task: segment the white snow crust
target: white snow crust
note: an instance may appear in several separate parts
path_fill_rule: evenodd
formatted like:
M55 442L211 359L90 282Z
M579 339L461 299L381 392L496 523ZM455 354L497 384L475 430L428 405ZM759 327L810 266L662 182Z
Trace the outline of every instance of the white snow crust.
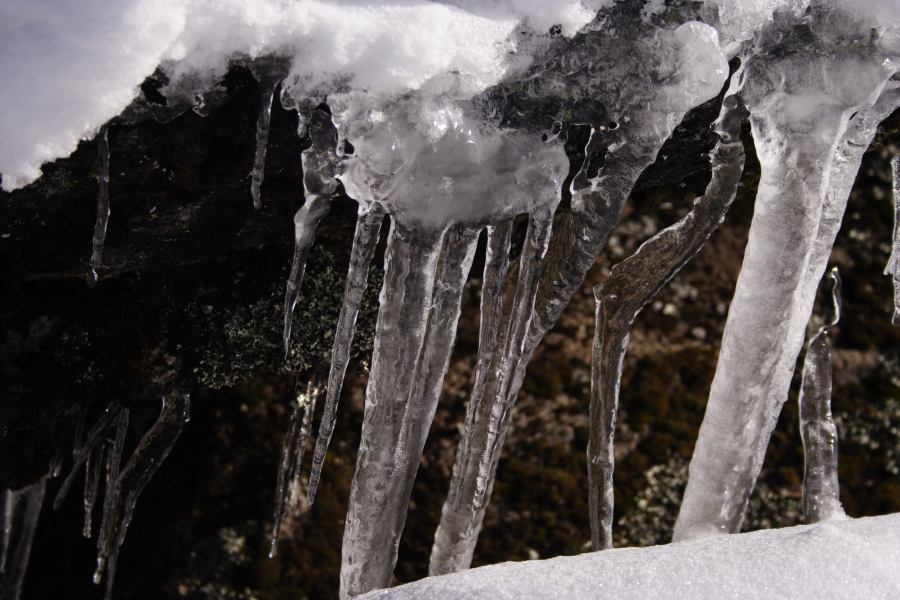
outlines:
M814 598L818 600L852 598L884 599L900 597L900 513L884 516L838 521L827 521L816 524L703 539L647 548L625 548L546 560L499 564L427 579L391 589L376 591L360 597L368 600L533 599L565 599L572 600L607 598L643 600L669 598Z
M40 177L40 164L73 153L80 139L92 137L101 124L120 113L137 94L140 83L161 64L176 86L188 78L194 86L211 85L226 72L229 58L277 53L293 57L292 73L311 89L327 86L337 78L357 89L390 95L418 88L435 75L460 71L473 93L498 81L510 67L527 65L528 57L517 52L515 34L521 22L541 32L558 23L570 35L593 17L602 0L516 0L431 2L424 0L367 1L363 0L16 0L0 1L0 170L3 190L12 191Z

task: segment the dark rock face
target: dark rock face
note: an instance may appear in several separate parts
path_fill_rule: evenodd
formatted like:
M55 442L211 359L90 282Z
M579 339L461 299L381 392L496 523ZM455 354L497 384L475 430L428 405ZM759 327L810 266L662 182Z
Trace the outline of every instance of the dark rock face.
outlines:
M278 449L295 380L327 369L356 212L354 202L340 197L320 229L295 317L294 346L286 363L280 347L281 303L292 247L292 216L302 199L296 116L274 105L261 211L253 210L249 190L259 89L247 69L234 68L224 83L227 99L204 119L190 111L168 123L113 124L110 130L112 215L99 285L91 290L84 283L95 211L94 144L85 141L71 157L46 166L38 183L0 197L0 489L22 487L61 463L65 473L80 414L90 421L113 399L132 408L131 446L156 417L160 395L176 390L194 395L194 419L140 502L122 553L118 598L328 598L335 594L345 505L358 436L366 360L370 350L380 284L381 249L373 267L356 338L356 358L344 392L336 439L316 506L293 514L292 537L276 560L263 559ZM580 551L588 537L584 487L589 340L593 311L589 287L643 239L680 216L708 179L706 153L714 143L708 125L716 115L714 101L691 112L640 180L629 211L579 295L530 368L477 556L478 563ZM638 320L623 380L622 457L616 474L622 543L658 543L669 536L685 465L702 412L728 302L746 237L758 169L750 146L744 187L723 230ZM897 116L888 121L862 169L834 257L845 273L846 316L837 342L835 406L849 436L841 451L846 507L854 515L900 511L896 466L896 437L900 397L897 331L889 329L888 281L877 274L886 257L890 207L883 199L885 156L897 142ZM469 293L445 391L413 497L397 575L401 581L421 577L446 488L477 340L477 293ZM78 492L57 513L45 509L23 598L98 596L89 582L94 544L81 539ZM797 421L790 402L773 443L751 526L789 525L793 496L777 490L799 490ZM583 159L574 128L568 145L573 165Z

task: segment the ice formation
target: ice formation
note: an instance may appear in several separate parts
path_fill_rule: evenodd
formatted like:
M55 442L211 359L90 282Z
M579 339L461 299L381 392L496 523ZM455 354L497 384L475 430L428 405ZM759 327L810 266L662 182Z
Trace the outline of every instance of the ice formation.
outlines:
M747 502L763 460L769 438L787 394L818 284L825 268L862 155L874 130L866 130L867 110L880 110L879 97L884 92L897 66L895 50L862 23L825 3L813 7L801 22L778 22L758 35L746 59L740 94L750 112L750 121L762 171L747 248L729 312L709 400L690 467L690 475L675 530L675 540L739 530ZM882 117L897 105L890 101Z
M453 348L464 289L482 231L486 236L478 356L453 474L431 555L430 574L462 570L471 563L514 405L532 354L578 289L606 243L637 180L691 108L722 97L709 187L684 218L652 237L614 269L597 295L589 464L593 547L611 547L613 444L621 369L631 323L641 309L701 247L724 217L741 179L744 155L740 129L748 118L762 169L751 232L675 533L676 540L737 531L792 375L812 306L859 164L879 125L900 103L897 73L900 54L900 6L859 0L561 1L510 0L284 1L119 0L94 12L68 0L11 0L0 7L0 127L2 188L12 191L38 178L41 163L72 153L78 141L99 131L98 204L88 281L97 282L109 212L109 121L169 120L189 109L205 116L226 99L220 81L231 65L247 66L261 86L250 186L253 205L260 207L273 98L298 113L304 199L294 218L294 255L285 291L283 346L290 353L292 321L317 228L341 189L360 205L327 384L312 383L294 406L278 473L272 541L273 554L286 510L297 502L299 475L317 398L324 391L325 404L313 455L308 497L314 499L332 434L360 304L385 218L390 221L375 341L366 393L362 435L345 525L340 595L345 598L389 585L414 480ZM190 401L178 394L165 397L160 417L122 466L129 410L112 406L76 445L73 469L60 489L57 505L85 466L85 536L104 474L105 488L95 581L106 572L109 597L117 559L137 498L184 428ZM827 328L810 341L802 398L825 426ZM29 540L36 521L17 515L18 492L7 492L2 585L21 579L10 539ZM818 483L834 488L833 456L804 428L809 460L830 464L831 474L807 483L808 498ZM587 129L582 161L571 164L562 147ZM152 103L137 86L153 75L167 104ZM887 270L900 290L899 224ZM511 261L516 221L528 224L519 258ZM741 64L724 94L730 57ZM828 516L820 505L809 518Z
M312 379L303 392L298 392L291 416L289 427L284 439L277 477L273 530L270 542L269 558L274 557L277 552L277 545L283 520L288 510L296 506L299 495L300 486L299 475L311 427L312 418L321 389Z
M99 583L106 572L106 600L111 600L119 548L123 543L140 495L171 451L189 419L190 411L190 397L182 394L173 394L163 398L161 411L156 421L141 439L123 467L121 463L129 419L127 409L121 411L117 420L115 438L107 453L106 489L101 525L97 542L97 567L93 577L94 583Z
M592 544L595 550L612 548L614 440L622 366L628 343L630 327L637 315L669 280L697 253L724 218L737 192L744 164L744 150L740 135L745 110L737 96L729 95L724 100L716 130L720 138L711 158L712 178L704 195L695 200L690 212L680 220L643 243L633 255L613 267L608 280L594 289L597 305L596 329L593 349L590 418L590 439L588 449L588 473Z
M98 279L97 269L101 266L110 210L109 187L109 162L110 158L108 138L108 127L104 124L97 136L98 146L97 171L98 188L97 211L92 242L92 249L88 274L88 282L91 286L95 285Z
M885 275L892 275L894 291L894 311L892 319L893 326L900 326L900 157L895 157L892 161L894 216L894 225L893 234L892 251L885 270Z
M466 568L470 564L498 463L510 411L520 387L531 354L577 290L618 219L631 188L644 168L653 162L659 149L689 109L716 96L728 75L725 58L718 47L715 30L695 21L670 29L641 21L625 21L629 15L612 13L610 31L597 31L579 47L564 49L564 58L554 56L532 68L535 73L558 72L565 84L547 76L544 85L550 90L568 87L596 102L584 163L573 179L571 212L558 216L534 293L527 331L522 331L518 314L507 312L500 322L512 322L519 330L509 344L500 344L491 364L484 366L486 385L486 395L463 434L465 440L458 449L468 455L458 456L431 556L430 573L439 574ZM617 57L603 62L603 56Z
M24 579L46 489L47 479L43 477L40 481L22 489L5 491L3 500L2 537L2 547L0 547L0 590L4 599L18 600Z
M831 412L832 374L831 343L830 337L831 329L840 321L841 291L841 280L836 266L828 273L833 283L831 292L833 309L833 318L820 327L809 341L803 365L801 386L798 400L800 421L800 431L804 449L803 509L804 517L808 522L846 517L841 504L838 477L838 436Z

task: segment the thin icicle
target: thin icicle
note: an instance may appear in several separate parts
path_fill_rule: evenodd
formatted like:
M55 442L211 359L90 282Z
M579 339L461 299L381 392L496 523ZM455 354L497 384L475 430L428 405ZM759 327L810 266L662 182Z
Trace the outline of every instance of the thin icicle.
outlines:
M130 416L130 410L125 408L116 416L116 425L114 438L108 446L105 469L105 491L101 525L97 541L97 563L93 578L94 584L99 584L107 567L107 563L115 538L115 527L118 521L119 506L121 502L118 483L122 457Z
M388 585L395 562L400 533L393 519L386 520L386 515L396 511L395 487L395 452L401 433L401 419L415 383L414 375L426 337L442 232L413 230L394 218L391 223L370 376L367 388L361 439L351 491L343 540L340 597L345 598ZM403 501L399 511L405 513L407 501Z
M110 211L109 188L109 181L110 155L108 139L108 125L103 125L97 135L98 151L96 167L98 184L97 211L92 240L92 253L90 258L87 282L90 287L96 285L98 278L97 268L101 267Z
M841 502L838 475L838 437L831 411L832 379L831 330L840 321L841 301L841 281L838 270L835 266L828 274L833 281L832 292L833 315L831 320L820 327L810 341L804 361L799 399L800 431L804 449L803 512L806 522L846 518Z
M498 458L512 403L510 393L513 378L523 359L524 345L534 311L535 298L552 229L554 205L550 210L530 215L528 231L520 260L519 275L512 306L508 318L504 323L506 330L503 335L502 356L496 376L498 383L491 401L491 409L486 444L479 463L474 496L472 504L476 511L484 507L493 470L493 466Z
M310 505L314 500L324 464L328 447L335 427L337 416L337 408L346 371L349 361L357 316L367 285L369 268L378 243L382 224L385 214L384 208L379 203L362 203L360 207L345 287L333 347L325 404L319 427L309 480L308 501Z
M900 157L894 157L891 162L893 181L894 221L892 251L885 270L884 274L892 276L894 293L894 309L891 323L895 326L900 326Z
M736 96L729 96L724 101L720 118L716 125L720 140L712 154L712 177L704 195L694 201L691 211L684 217L643 243L634 254L613 267L607 281L594 289L596 304L596 328L593 347L590 417L590 438L588 448L588 478L590 514L593 550L612 548L614 445L614 438L622 369L632 323L644 306L652 300L663 286L699 251L722 221L736 194L744 166L744 151L740 136L745 110Z
M98 571L95 575L95 583L99 582L99 572L105 565L106 577L106 600L111 599L115 576L119 549L123 543L140 495L170 453L190 417L190 397L185 394L173 394L163 398L161 412L155 423L143 436L126 464L117 475L113 498L108 511L105 505L99 544L103 544L98 553ZM116 447L119 447L120 432L117 432Z
M92 451L104 441L107 430L122 409L121 405L114 402L107 407L102 415L94 425L83 442L79 446L75 453L72 467L59 489L53 503L53 509L58 510L67 496L81 468L86 462Z
M284 312L283 343L286 356L289 352L292 321L292 316L298 300L305 269L308 252L315 240L316 230L319 224L329 211L331 198L337 188L336 178L339 161L337 154L337 130L329 113L321 109L313 109L306 126L312 145L301 153L305 201L294 217L294 228L295 246L291 270L287 284Z
M100 479L103 472L104 459L106 450L106 442L104 440L88 452L87 459L85 465L85 480L83 501L84 513L83 529L82 533L84 537L89 539L92 535L92 526L94 506L98 496Z
M19 490L8 490L4 493L2 549L0 549L0 595L4 600L18 600L28 565L35 531L37 527L46 489L46 476L37 483Z
M254 208L258 210L261 208L261 199L260 195L261 187L263 181L271 115L272 100L278 83L274 81L264 82L261 92L261 97L259 113L257 121L256 140L256 147L253 167L251 171L251 194Z
M286 436L283 443L277 478L273 528L270 544L269 558L273 558L277 552L277 546L284 517L288 509L295 507L298 500L300 487L299 475L311 427L312 419L321 389L317 383L310 379L303 393L298 390Z
M460 441L460 448L455 458L459 465L454 465L454 471L460 470L464 472L468 467L470 437L468 433L473 430L475 419L486 390L489 369L493 363L501 324L503 291L509 267L509 258L513 226L513 220L507 220L495 226L488 226L487 231L487 244L481 294L479 341L475 378L466 411L464 426L464 434ZM458 506L460 499L460 486L454 486L448 492L448 501Z
M249 68L260 85L260 106L257 120L256 137L256 147L253 166L251 170L251 193L254 209L261 209L261 186L263 182L270 126L272 102L276 88L288 73L291 63L282 57L261 57L250 63Z

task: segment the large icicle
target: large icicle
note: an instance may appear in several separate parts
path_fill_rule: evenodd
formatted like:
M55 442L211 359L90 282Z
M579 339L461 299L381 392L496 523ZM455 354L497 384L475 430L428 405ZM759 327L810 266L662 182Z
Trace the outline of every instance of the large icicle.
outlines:
M402 420L410 401L417 382L415 378L422 353L426 350L430 314L434 303L433 294L438 285L451 286L450 280L436 285L435 280L439 267L441 276L451 276L443 266L459 268L439 259L443 234L439 232L412 230L394 218L391 224L372 363L367 392L361 439L351 491L343 541L340 595L344 598L389 585L408 503L408 495L403 497L408 473L397 473L398 458L396 454L404 427ZM414 476L420 455L402 457Z
M277 477L273 530L270 542L269 558L275 557L277 551L277 546L284 518L288 509L296 506L299 495L300 486L299 475L311 427L312 419L321 389L317 382L311 379L307 384L304 392L297 393L288 429L284 439Z
M592 543L594 550L612 548L614 439L623 361L627 349L631 325L641 310L702 247L724 218L736 194L744 166L744 151L740 136L745 111L737 96L728 96L724 101L720 118L716 125L720 140L712 154L712 177L704 195L696 200L690 212L679 221L658 233L642 244L634 254L612 268L609 278L602 286L595 287L596 309L596 328L593 347L590 417L590 439L587 452Z
M598 172L596 162L588 158L573 182L571 212L557 216L539 282L527 334L521 345L513 345L514 355L496 358L488 373L487 394L491 401L482 405L462 437L467 441L459 446L468 456L457 457L450 487L452 497L445 502L431 557L430 574L441 574L469 568L493 483L510 410L521 386L529 359L546 332L550 330L581 283L618 220L631 189L643 170L654 161L657 153L687 110L715 96L727 79L727 63L719 47L714 29L692 21L669 31L646 22L639 33L624 27L619 35L600 35L583 47L589 51L583 56L566 56L568 83L576 72L585 94L608 109L606 121L595 123L585 155L604 158ZM607 56L618 66L612 71L603 70L605 62L597 57Z
M804 450L803 513L806 521L811 522L846 517L839 498L840 494L838 478L838 437L831 411L832 379L831 330L840 321L841 299L841 281L838 271L835 266L830 273L833 284L831 295L833 307L832 319L821 326L810 340L803 366L801 386L798 402L800 422L800 432Z
M900 326L900 157L894 157L891 162L893 181L894 222L892 248L892 251L885 270L885 275L892 275L894 292L894 308L892 322L893 326Z
M329 211L331 198L337 189L336 175L339 164L339 158L337 154L337 132L330 114L321 108L315 108L311 113L307 123L302 124L308 132L311 144L301 155L305 196L305 202L297 211L294 218L294 228L295 246L291 269L287 283L284 311L283 343L286 356L289 352L292 318L299 296L305 270L307 255L315 240L316 230L321 221Z
M96 165L98 186L97 203L97 211L92 240L92 251L89 263L87 282L90 287L96 285L98 278L97 269L101 266L110 212L109 183L110 154L108 139L108 125L103 125L97 135L98 153Z
M321 419L313 457L308 490L308 502L313 503L325 460L328 447L335 427L337 416L337 408L346 371L349 361L357 316L367 285L369 268L377 247L385 214L384 208L378 203L361 203L359 212L345 287L333 345L332 356L326 394L326 401Z
M0 549L0 595L4 600L18 600L28 565L35 531L37 527L46 489L46 476L38 482L22 489L5 491L3 500L2 545Z
M106 599L111 600L119 549L123 543L140 495L170 453L190 417L190 397L185 394L172 394L163 398L161 412L155 423L143 436L126 464L114 479L115 483L111 491L108 486L98 544L97 570L94 576L95 583L99 583L104 569L106 573ZM127 419L119 422L114 449L109 452L114 461L108 475L116 470L116 465L120 460L127 424Z
M770 31L758 38L762 44L773 43L747 60L741 94L751 113L751 123L762 170L750 235L727 321L709 400L692 459L689 480L675 529L676 540L738 531L771 434L787 394L819 280L823 274L861 157L875 131L875 118L888 107L881 102L875 103L893 72L876 40L864 48L847 41L854 37L835 34L831 27L853 28L851 17L821 8L813 12L801 25L785 31ZM897 105L891 90L881 96L888 105Z

